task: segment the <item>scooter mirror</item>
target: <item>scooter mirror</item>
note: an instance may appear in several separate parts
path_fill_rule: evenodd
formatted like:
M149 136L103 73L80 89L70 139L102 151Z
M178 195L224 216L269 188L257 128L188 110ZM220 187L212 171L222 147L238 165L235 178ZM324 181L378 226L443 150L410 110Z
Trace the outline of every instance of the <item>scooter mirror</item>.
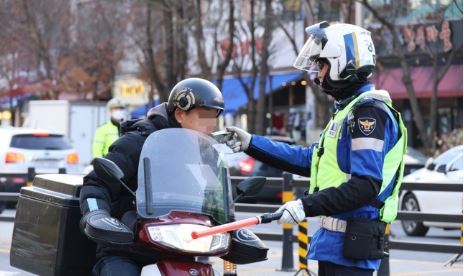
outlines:
M96 157L93 161L94 170L98 177L108 183L114 182L115 180L118 181L124 177L124 173L121 170L113 161L104 158L100 158Z
M246 196L256 196L258 193L263 187L266 181L266 177L251 177L239 183L237 187L237 193L239 197Z

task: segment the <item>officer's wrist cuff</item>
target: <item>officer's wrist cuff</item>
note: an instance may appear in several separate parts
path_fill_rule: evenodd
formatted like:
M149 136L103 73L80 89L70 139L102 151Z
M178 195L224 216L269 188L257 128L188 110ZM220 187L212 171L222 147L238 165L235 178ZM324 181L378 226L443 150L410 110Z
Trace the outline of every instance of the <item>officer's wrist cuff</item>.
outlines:
M307 217L311 217L316 215L312 212L311 208L313 204L312 196L310 195L308 195L300 199L302 203L304 210L306 218Z

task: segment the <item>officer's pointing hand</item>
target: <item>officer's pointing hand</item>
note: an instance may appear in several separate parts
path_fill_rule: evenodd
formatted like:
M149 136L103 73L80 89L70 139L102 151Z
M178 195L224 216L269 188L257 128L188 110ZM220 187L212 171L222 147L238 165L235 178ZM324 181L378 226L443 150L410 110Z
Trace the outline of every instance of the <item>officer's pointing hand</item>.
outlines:
M286 203L277 210L277 212L283 212L282 216L278 221L279 224L286 223L297 224L305 219L306 216L302 202L300 199L294 201L290 201Z
M226 138L222 141L230 148L231 148L234 153L247 150L249 146L252 136L251 134L247 132L242 129L235 127L226 127L227 131L231 132L232 134L225 137Z

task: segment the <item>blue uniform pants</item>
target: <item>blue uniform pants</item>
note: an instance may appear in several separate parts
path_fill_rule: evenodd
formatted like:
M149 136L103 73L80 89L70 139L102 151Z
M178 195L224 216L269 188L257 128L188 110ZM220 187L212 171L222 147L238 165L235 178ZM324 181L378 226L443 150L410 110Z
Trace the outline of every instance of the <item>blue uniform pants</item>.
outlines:
M318 264L318 275L321 276L372 276L374 271L374 270L361 269L361 268L354 267L350 267L334 264L334 263L319 261Z

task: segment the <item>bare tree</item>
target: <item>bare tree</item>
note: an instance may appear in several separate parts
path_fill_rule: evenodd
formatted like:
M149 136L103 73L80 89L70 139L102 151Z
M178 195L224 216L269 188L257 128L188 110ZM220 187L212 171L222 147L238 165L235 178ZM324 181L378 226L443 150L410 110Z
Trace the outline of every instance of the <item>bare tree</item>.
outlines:
M200 0L193 0L193 10L194 14L192 18L193 22L191 29L196 45L197 58L201 69L201 75L203 78L210 79L212 74L210 65L206 57L205 48L205 41L204 36L203 25L202 20L203 22L202 1Z
M248 1L249 21L243 19L244 13L237 21L237 23L239 32L236 33L236 40L240 41L240 55L236 55L232 60L232 72L239 81L247 99L246 111L247 117L247 125L248 131L253 132L255 131L255 108L256 102L254 98L255 83L258 76L258 70L256 38L256 24L255 17L256 13L255 9L256 5L254 0ZM244 76L244 72L250 75L248 76Z
M265 111L265 96L266 89L267 77L269 73L269 69L268 60L270 55L269 46L272 40L273 17L273 13L272 9L271 0L265 0L265 15L264 24L263 45L265 45L262 50L260 57L259 76L259 93L257 107L257 115L255 129L256 133L262 135L265 133L264 125Z
M154 24L152 16L153 11L156 6L155 2L147 1L146 8L145 36L144 42L141 42L141 46L145 59L149 74L151 87L156 86L161 100L166 101L168 97L166 86L164 80L163 80L155 62L155 48L153 36L153 26ZM166 29L170 29L170 27L165 27ZM153 90L149 93L152 94ZM167 25L166 23L162 26Z
M228 31L228 37L227 48L224 57L223 61L219 64L217 69L216 71L216 75L217 85L220 90L222 89L222 85L225 72L229 65L232 58L232 54L234 49L235 25L234 10L234 0L229 0L229 8Z
M35 86L35 90L27 91L40 93L43 98L57 99L62 92L81 94L83 100L89 92L94 100L103 94L105 98L109 97L112 84L116 72L116 68L122 56L121 42L125 25L120 7L103 1L93 2L86 2L74 9L70 1L46 0L29 1L23 0L20 1L10 1L4 15L10 15L7 26L10 31L4 36L17 43L17 48L10 48L9 57L27 57L27 63L35 65L31 70L23 61L18 70L24 75L25 69L30 70L30 81L37 82L43 84ZM7 59L3 58L3 62Z
M436 127L437 117L438 95L438 87L441 81L449 69L453 60L456 55L458 51L462 51L462 46L456 45L452 50L448 52L443 55L439 53L437 47L431 47L425 43L425 49L428 56L432 64L433 71L432 94L430 108L430 128L431 128L430 132L429 141L434 141L434 139L437 135ZM430 152L435 152L436 147L436 143L431 143L431 147ZM440 25L443 25L443 20Z
M135 47L139 49L143 56L139 61L141 68L140 77L148 81L150 85L149 98L153 99L155 92L155 87L159 97L162 102L167 101L170 90L178 81L187 75L186 66L188 58L187 52L188 46L187 37L188 23L190 15L190 8L189 4L179 0L173 1L167 1L146 0L138 2L133 2L131 6L131 23L132 31L130 36Z

